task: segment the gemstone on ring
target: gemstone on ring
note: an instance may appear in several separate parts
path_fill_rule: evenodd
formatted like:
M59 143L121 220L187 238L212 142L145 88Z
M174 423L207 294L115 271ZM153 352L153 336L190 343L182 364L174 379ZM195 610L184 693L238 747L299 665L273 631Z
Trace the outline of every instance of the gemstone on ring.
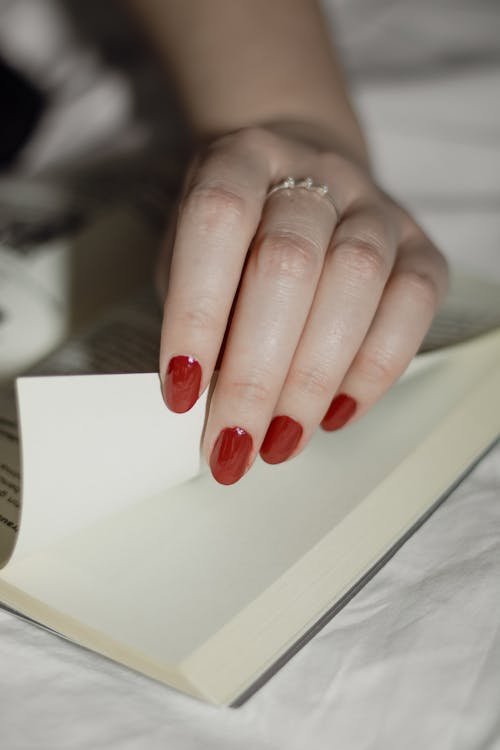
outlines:
M305 189L310 192L313 192L327 199L334 209L338 217L339 213L334 200L326 184L315 184L313 178L309 176L304 178L297 179L292 176L288 176L278 183L270 188L266 196L266 199L275 193L281 190L288 190L300 188Z

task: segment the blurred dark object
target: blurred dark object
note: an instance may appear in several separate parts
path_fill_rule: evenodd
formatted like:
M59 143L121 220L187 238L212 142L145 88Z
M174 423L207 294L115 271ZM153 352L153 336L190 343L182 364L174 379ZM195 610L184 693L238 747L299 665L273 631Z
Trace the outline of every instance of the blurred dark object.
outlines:
M11 166L37 126L45 105L45 97L36 87L17 71L12 68L0 57L0 98L2 115L0 119L0 170Z

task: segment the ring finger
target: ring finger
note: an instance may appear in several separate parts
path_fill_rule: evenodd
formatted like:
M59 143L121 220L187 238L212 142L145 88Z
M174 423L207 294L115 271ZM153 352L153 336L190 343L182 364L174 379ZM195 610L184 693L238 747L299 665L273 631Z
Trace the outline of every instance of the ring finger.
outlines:
M332 431L343 427L347 422L360 417L376 402L403 373L416 353L447 290L448 275L446 262L425 236L418 234L405 242L402 246L371 327L357 354L347 372L321 423L325 430Z

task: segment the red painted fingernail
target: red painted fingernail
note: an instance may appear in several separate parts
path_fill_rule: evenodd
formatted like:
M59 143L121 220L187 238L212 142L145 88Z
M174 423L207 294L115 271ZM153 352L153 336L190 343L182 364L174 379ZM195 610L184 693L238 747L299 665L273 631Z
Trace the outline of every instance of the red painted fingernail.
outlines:
M210 459L210 468L215 479L220 483L225 485L229 485L234 483L240 479L246 471L253 448L253 441L251 435L241 427L232 427L223 429L215 442Z
M183 413L188 411L197 401L199 394L201 379L201 367L198 361L192 357L184 356L175 356L170 361L167 369L164 387L164 394L166 403L171 410L178 413Z
M303 433L303 429L300 423L287 416L278 416L273 418L269 426L260 450L260 454L263 460L271 464L278 464L288 459L295 449L298 444Z
M352 397L342 393L334 397L321 423L321 427L327 431L334 431L342 428L355 413L357 407L357 403Z

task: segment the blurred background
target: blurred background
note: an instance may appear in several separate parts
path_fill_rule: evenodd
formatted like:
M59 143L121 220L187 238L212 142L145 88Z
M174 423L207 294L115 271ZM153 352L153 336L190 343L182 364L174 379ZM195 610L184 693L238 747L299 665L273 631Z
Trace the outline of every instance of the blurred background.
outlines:
M23 368L41 351L55 347L74 325L82 323L116 287L117 295L147 278L190 147L167 72L154 55L124 1L82 3L77 0L0 0L0 88L2 99L0 133L0 345L13 351L9 373ZM500 2L490 0L322 0L325 21L341 53L355 103L365 126L379 182L413 213L453 264L481 276L500 278ZM18 334L20 322L26 332L22 342ZM89 287L95 294L84 303ZM123 273L115 274L123 257Z

